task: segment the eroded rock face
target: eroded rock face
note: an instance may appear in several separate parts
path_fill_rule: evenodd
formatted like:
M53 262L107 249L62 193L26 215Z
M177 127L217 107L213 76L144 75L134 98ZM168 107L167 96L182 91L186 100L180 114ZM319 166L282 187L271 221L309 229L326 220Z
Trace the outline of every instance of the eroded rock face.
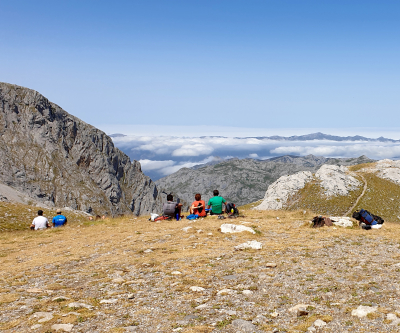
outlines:
M352 191L358 188L361 184L357 179L346 173L348 172L348 168L344 166L328 165L324 165L316 172L315 176L321 180L321 185L324 189L327 196L348 195L349 191Z
M291 195L304 187L306 183L313 179L312 173L308 171L303 171L289 176L283 176L269 186L262 203L254 208L258 210L277 210L282 209L288 198Z
M12 187L30 196L35 200L49 206L69 207L97 214L116 214L132 212L137 215L160 209L161 205L156 186L141 170L140 163L136 161L131 162L129 158L114 146L111 139L103 132L71 115L34 90L5 83L0 83L0 182Z
M381 160L377 162L375 168L372 169L377 172L377 176L381 178L389 180L399 185L400 183L400 161L394 161L387 159L383 160Z

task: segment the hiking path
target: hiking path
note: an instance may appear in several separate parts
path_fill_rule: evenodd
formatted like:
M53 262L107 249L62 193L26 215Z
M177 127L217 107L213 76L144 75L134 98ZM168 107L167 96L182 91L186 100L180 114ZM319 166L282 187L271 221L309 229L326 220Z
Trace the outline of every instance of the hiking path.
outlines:
M357 205L360 200L364 195L367 189L367 182L365 178L362 174L359 174L362 179L364 183L363 191L362 192L358 197L356 201L353 206L351 206L347 212L346 212L344 216L351 214L351 213Z

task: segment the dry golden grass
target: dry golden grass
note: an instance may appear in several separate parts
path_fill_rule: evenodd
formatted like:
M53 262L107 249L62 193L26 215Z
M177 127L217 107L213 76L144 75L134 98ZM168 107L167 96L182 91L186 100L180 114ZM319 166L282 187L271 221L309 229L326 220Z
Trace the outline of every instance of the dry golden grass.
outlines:
M95 313L86 309L74 309L79 315L60 316L73 310L68 308L69 300L58 302L40 298L47 295L47 290L59 291L68 295L74 293L74 298L100 308L99 299L90 297L82 293L81 289L68 283L68 278L77 274L90 284L110 284L114 274L132 271L132 267L152 273L162 272L167 285L162 291L167 298L181 292L180 299L190 304L198 296L188 292L191 285L209 287L212 278L221 280L224 275L249 273L234 282L239 285L245 283L247 289L259 292L263 289L257 283L258 277L252 275L251 270L256 268L265 273L264 282L280 291L280 302L291 305L294 301L285 285L274 279L276 272L272 268L258 267L258 258L270 258L281 268L280 256L275 252L298 251L303 254L294 257L288 255L292 263L301 263L303 269L310 269L315 273L297 277L309 281L314 281L319 293L313 297L313 303L320 305L325 304L324 293L335 290L334 286L318 280L319 275L324 275L327 268L314 266L314 250L323 248L328 240L332 244L345 244L359 249L363 239L367 239L398 243L400 236L400 225L388 222L381 230L367 231L359 229L329 228L310 229L309 222L316 213L299 211L254 211L240 207L242 218L221 220L211 217L191 222L187 220L155 223L148 221L148 217L127 217L94 222L84 221L61 228L42 231L27 231L3 232L0 236L0 248L8 255L0 257L1 273L0 306L7 306L18 299L16 293L8 293L10 286L24 285L32 277L48 276L47 265L56 266L61 270L72 263L85 262L84 266L70 269L61 283L48 278L42 287L43 292L30 296L38 298L33 311L46 311L50 307L59 307L59 314L51 322L75 323L80 322L91 322ZM249 240L250 233L222 234L217 230L222 223L242 224L255 227L260 233L250 237L263 242L263 249L242 251L243 264L236 267L224 267L224 263L213 259L233 254L233 246ZM159 287L151 282L133 278L125 284L120 284L115 295L139 292L144 285L154 288ZM312 313L308 318L294 322L291 330L304 331L318 318L328 322L333 319L327 315ZM366 266L362 264L362 269L355 271L347 280L355 287L349 288L349 293L356 295L359 291L355 286L363 286ZM150 315L152 311L146 305L146 301L137 304L134 320ZM197 326L185 327L185 332L211 332L212 328L196 320ZM340 260L348 261L347 270L360 265L350 254ZM21 325L21 321L12 321L1 329L7 329ZM104 308L103 313L119 316L115 309ZM121 302L121 308L130 309L131 303ZM222 309L233 305L220 301ZM215 298L218 288L209 293L211 298ZM183 274L176 276L170 273L177 270ZM297 275L289 269L283 274ZM263 328L273 328L275 324L266 324ZM354 303L349 303L349 311L354 309ZM187 226L192 227L186 232L181 229ZM239 296L245 287L238 287ZM180 316L170 313L172 319ZM114 332L122 331L122 328L115 328ZM389 258L400 256L389 254ZM217 270L213 265L221 265ZM105 291L101 296L108 297ZM366 290L371 286L364 284ZM147 248L153 251L146 253ZM258 302L255 307L262 306ZM286 261L285 266L291 267ZM266 299L271 296L266 293Z

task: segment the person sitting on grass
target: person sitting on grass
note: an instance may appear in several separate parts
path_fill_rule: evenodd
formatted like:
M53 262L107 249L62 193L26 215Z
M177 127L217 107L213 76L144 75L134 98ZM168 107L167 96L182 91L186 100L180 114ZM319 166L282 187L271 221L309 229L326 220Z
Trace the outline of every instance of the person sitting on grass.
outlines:
M57 210L57 216L53 217L52 221L53 227L57 227L64 226L67 224L67 218L63 215L62 214L61 210Z
M211 206L212 207L211 210L210 215L218 215L223 214L222 204L224 203L225 204L227 203L225 199L224 198L219 196L219 191L217 190L215 190L213 191L214 197L210 198L207 205L209 210Z
M165 216L174 217L175 217L177 221L180 219L181 219L181 212L182 204L178 202L175 202L174 203L172 194L168 194L167 197L167 202L165 203L163 203L163 213Z
M201 194L197 193L195 196L195 200L192 204L190 208L190 214L195 214L199 216L200 217L205 217L206 215L205 206L205 201L203 200L201 200Z
M30 227L31 230L41 230L46 229L50 227L47 218L43 216L43 212L42 210L38 210L38 216L35 218L34 218L32 223Z

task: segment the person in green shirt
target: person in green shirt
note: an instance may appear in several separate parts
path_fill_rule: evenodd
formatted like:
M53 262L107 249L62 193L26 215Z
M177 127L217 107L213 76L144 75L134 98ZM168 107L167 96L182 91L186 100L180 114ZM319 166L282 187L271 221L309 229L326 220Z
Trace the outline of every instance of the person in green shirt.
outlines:
M222 205L223 203L225 204L227 203L225 199L224 198L219 196L219 191L217 190L215 190L213 191L214 197L210 198L207 205L209 210L211 206L212 208L210 214L211 215L219 215L223 213Z

